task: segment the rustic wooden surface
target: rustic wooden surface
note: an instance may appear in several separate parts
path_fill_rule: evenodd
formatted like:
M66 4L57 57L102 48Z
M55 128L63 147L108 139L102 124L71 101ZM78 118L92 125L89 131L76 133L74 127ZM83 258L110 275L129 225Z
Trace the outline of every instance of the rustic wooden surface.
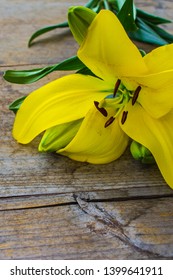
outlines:
M60 77L63 73L56 72L38 82L30 85L17 85L8 83L1 78L0 93L0 193L0 259L173 259L173 191L165 184L156 165L145 167L131 158L128 151L118 160L108 165L94 165L76 162L54 154L42 154L37 152L37 140L26 146L19 145L13 140L11 133L14 117L13 113L8 110L8 104L17 98L25 94L55 78ZM54 31L39 38L31 48L27 48L27 40L33 32L42 27L60 22L66 18L67 7L87 3L84 1L28 0L1 0L0 20L1 24L0 41L0 65L1 75L5 69L29 69L59 62L63 59L75 54L77 47L68 31ZM153 1L139 0L134 2L140 7L146 10L162 16L171 18L173 13L173 1ZM173 24L166 28L173 33ZM142 47L147 49L152 48L146 45Z

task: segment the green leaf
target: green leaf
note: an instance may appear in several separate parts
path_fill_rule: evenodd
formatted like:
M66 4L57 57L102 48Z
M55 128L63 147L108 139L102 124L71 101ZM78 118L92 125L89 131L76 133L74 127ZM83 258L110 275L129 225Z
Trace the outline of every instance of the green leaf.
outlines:
M137 30L134 32L129 32L128 34L131 39L147 43L152 44L159 45L163 45L167 44L167 41L162 38L149 26L142 20L138 18L137 17L136 24L138 26L138 30Z
M92 10L93 11L96 13L99 13L100 10L105 9L104 2L100 1L102 2L99 2L97 6L93 7Z
M63 28L68 27L68 23L67 21L56 25L48 26L42 28L38 30L34 33L32 35L29 40L28 45L30 47L32 43L35 38L39 37L39 36L44 34L57 28Z
M149 23L147 24L161 37L165 40L168 42L166 43L173 43L173 34L171 34L164 30L164 29L157 26L153 24Z
M27 97L25 96L24 96L20 98L15 100L16 101L14 101L9 105L9 109L15 113L17 112L25 98Z
M28 47L32 46L33 40L42 35L55 29L60 28L64 28L69 27L68 22L69 21L64 21L66 22L63 22L59 24L48 26L42 28L33 33L28 42ZM87 7L94 10L94 9L98 4L101 1L99 0L92 0L90 1L84 6Z
M108 1L107 0L103 0L103 4L105 9L110 10L111 10L111 6L110 6Z
M142 10L137 8L137 17L141 18L148 21L149 22L155 24L155 25L167 23L171 23L172 21L167 19L156 16L152 14L146 12Z
M90 2L89 0L85 6L86 7L91 9L98 5L98 3L101 1L99 0L90 0Z
M136 9L133 3L133 0L126 0L120 11L118 12L117 16L120 21L122 24L124 28L127 32L132 31L138 30L137 29L137 27L135 23L136 15Z
M85 75L95 76L96 77L94 73L88 68L86 67L84 67L80 69L77 71L77 73Z
M7 70L4 74L4 79L8 81L8 82L22 84L27 84L35 82L40 79L52 72L54 71L63 70L63 71L70 70L76 70L80 69L84 67L84 65L79 59L77 56L73 56L73 57L67 59L63 61L58 64L52 65L53 66L48 66L43 68L39 68L30 70Z
M108 0L109 4L113 7L114 7L114 8L118 13L120 11L126 0Z

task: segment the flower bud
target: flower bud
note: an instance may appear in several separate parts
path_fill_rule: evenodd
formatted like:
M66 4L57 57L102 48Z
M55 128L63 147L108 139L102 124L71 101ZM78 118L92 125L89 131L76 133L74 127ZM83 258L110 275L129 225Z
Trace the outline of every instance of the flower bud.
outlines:
M41 152L55 152L69 144L76 134L81 124L82 120L82 119L74 121L67 123L58 125L50 128L46 130L43 136L39 145L38 150Z
M70 7L68 11L68 23L71 31L75 39L78 43L80 45L84 39L85 37L89 26L95 17L96 15L96 13L90 9L82 6L77 6L73 7Z
M131 144L130 149L132 155L134 159L139 160L143 163L147 164L151 164L155 162L155 160L153 156L149 150L145 147L139 143L133 140Z

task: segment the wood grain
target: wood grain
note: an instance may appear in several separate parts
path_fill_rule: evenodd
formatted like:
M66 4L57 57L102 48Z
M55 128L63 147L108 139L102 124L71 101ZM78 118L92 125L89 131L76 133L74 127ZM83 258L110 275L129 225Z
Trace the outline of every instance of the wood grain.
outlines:
M76 162L64 157L53 154L38 153L37 146L39 139L34 140L31 144L24 146L15 142L11 134L14 118L14 114L8 110L8 104L15 99L28 93L44 84L65 74L59 72L53 73L34 84L26 85L11 84L3 80L2 75L6 69L30 69L40 67L58 62L76 53L77 45L68 31L54 31L39 38L31 48L27 49L27 42L32 33L40 27L57 23L66 19L66 13L69 6L74 5L74 1L50 1L2 0L0 21L2 26L0 36L0 51L1 55L0 62L1 79L0 84L0 219L0 259L173 259L173 192L165 183L156 165L144 166L132 159L128 149L121 158L114 162L106 165L93 165L86 163ZM162 1L135 1L138 6L150 12L166 17L172 18L173 6L172 1ZM87 2L74 0L76 5L83 4ZM166 27L173 32L173 24ZM154 46L142 45L148 50Z
M70 203L66 204L26 209L15 210L5 210L1 212L0 218L1 230L1 258L6 259L14 258L17 259L120 259L169 259L172 257L173 245L173 220L172 199L168 198L164 199L152 199L93 203L82 200L78 197L78 204L74 204Z

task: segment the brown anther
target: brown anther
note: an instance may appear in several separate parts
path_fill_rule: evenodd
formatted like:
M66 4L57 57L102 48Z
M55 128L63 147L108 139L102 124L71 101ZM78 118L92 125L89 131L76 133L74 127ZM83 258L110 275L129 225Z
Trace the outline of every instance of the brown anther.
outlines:
M121 83L121 81L122 80L118 79L115 84L113 96L114 98L116 94Z
M135 104L138 97L139 93L141 89L141 86L138 86L135 91L133 95L132 102L132 106Z
M94 104L95 106L98 110L103 116L107 117L108 114L105 108L101 107L100 109L99 104L99 102L98 101L94 101Z
M122 119L121 120L121 124L124 124L127 118L128 112L129 111L123 111Z
M107 127L111 124L112 124L112 123L115 119L113 116L109 118L107 122L106 122L104 127L106 128Z

